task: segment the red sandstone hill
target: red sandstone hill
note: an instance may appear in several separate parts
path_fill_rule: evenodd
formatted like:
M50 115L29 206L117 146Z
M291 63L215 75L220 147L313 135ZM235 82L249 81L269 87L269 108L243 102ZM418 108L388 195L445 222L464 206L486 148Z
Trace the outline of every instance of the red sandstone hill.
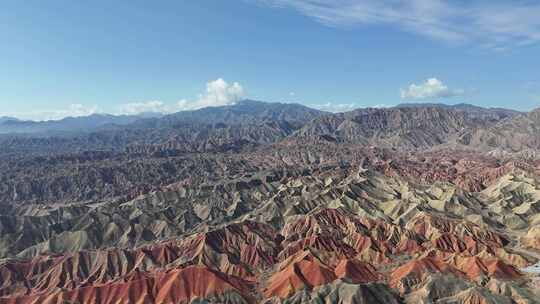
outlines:
M123 281L78 288L67 291L57 290L47 293L9 298L0 298L0 303L19 303L23 304L36 303L50 304L71 303L172 303L189 303L194 299L238 297L249 303L255 302L249 296L250 287L251 283L238 278L225 275L211 270L205 267L191 266L184 269L176 269L164 272L142 273L130 276Z
M389 284L393 287L400 289L403 293L407 291L416 284L418 284L425 280L430 274L439 273L450 274L456 276L463 276L464 274L457 269L441 260L428 257L416 259L407 263L406 264L395 269L390 275Z
M377 281L382 279L382 277L376 270L373 266L368 263L363 262L356 260L343 260L339 262L334 271L338 278L347 279L353 283L358 284L373 282Z

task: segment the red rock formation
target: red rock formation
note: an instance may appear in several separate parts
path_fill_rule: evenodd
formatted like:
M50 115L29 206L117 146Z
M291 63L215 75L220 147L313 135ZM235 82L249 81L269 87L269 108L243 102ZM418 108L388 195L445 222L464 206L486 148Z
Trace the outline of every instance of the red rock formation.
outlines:
M276 296L281 298L285 298L304 288L310 289L314 287L329 283L335 280L336 276L332 270L313 260L304 260L293 263L284 269L271 276L267 283L264 293L265 297L271 297Z
M101 303L105 304L128 303L190 303L192 299L226 296L227 293L235 293L243 298L248 302L254 302L249 295L251 288L251 283L235 277L228 276L205 267L191 266L184 269L174 269L170 271L132 275L126 282L112 282L107 284L78 288L66 291L62 290L56 290L48 294L35 294L24 296L0 298L0 304L38 304L83 303L81 304Z
M221 295L227 292L234 291L240 295L244 295L248 301L248 296L250 289L250 285L245 281L241 279L229 276L223 274L209 269L205 267L191 266L185 269L173 270L168 272L160 273L156 276L157 290L155 297L155 303L186 303L195 298L207 298L216 295Z
M366 283L373 282L377 281L381 279L381 275L377 273L374 267L368 263L366 263L356 260L343 260L338 263L335 269L335 273L338 278L345 278L356 284Z
M182 240L165 242L130 250L119 249L96 251L82 251L70 254L55 256L44 256L25 261L12 260L0 265L0 296L7 295L11 296L32 293L49 292L58 288L72 289L101 284L107 284L129 276L140 271L152 271L181 266L200 265L228 274L249 279L254 279L255 274L272 266L275 262L276 251L280 248L275 242L277 235L272 228L263 224L251 222L243 222L205 233L200 233Z
M413 286L423 281L429 274L436 273L440 273L451 274L457 276L463 276L464 274L460 271L445 262L441 260L429 257L425 257L413 260L397 268L390 273L389 283L391 287L397 288L402 292L406 292Z
M442 239L440 245L444 247L448 245L448 242L453 243L450 247L457 246L465 246L462 244L457 244L464 241L471 242L471 238L475 241L479 241L491 247L502 247L508 244L508 240L502 235L487 228L480 227L479 225L463 220L456 220L425 213L420 213L412 219L406 224L406 228L413 231L427 239L434 240L448 234L452 234L458 237L460 241L453 242L451 238L446 237L446 240ZM475 246L465 244L466 248ZM447 241L447 245L443 243Z
M483 276L506 280L512 280L520 278L522 276L516 268L503 262L499 259L495 258L489 259L483 259L475 256L467 257L457 255L448 261L463 272L472 280L476 280L478 278Z

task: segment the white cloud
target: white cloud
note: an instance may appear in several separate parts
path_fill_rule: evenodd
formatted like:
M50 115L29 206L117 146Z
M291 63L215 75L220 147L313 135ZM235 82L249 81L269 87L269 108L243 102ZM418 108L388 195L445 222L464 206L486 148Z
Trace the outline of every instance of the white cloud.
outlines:
M420 85L412 84L406 89L402 89L400 94L402 99L407 99L420 100L424 99L445 98L464 95L465 91L460 89L454 90L449 88L436 78L430 78Z
M71 117L86 116L91 115L96 113L98 108L97 106L93 106L87 107L81 104L71 104L67 110L62 110L58 111L57 110L55 114L62 116L73 116Z
M432 38L455 43L471 42L497 50L503 50L513 46L520 46L538 43L540 39L540 5L537 1L487 1L481 0L465 1L443 0L411 0L407 1L389 0L254 0L268 5L280 7L290 7L325 24L332 26L373 25L390 25L396 28Z
M142 102L130 103L124 104L120 106L120 113L130 115L134 115L142 113L160 113L169 112L167 108L168 108L163 102L159 101L148 101L146 102Z
M232 105L244 97L245 93L243 87L237 82L232 83L230 84L221 78L207 83L205 94L201 94L197 100L193 101L189 101L184 99L177 102L176 106L178 110L192 110L208 107Z
M294 92L289 92L289 96L291 97L295 97L296 95L296 93Z
M382 104L377 104L371 107L374 108L379 108L377 109L386 108L393 107L392 105Z
M307 106L320 110L337 113L350 111L355 109L359 107L355 104L349 103L343 103L339 104L328 102L327 103L321 104L311 104Z
M346 112L354 110L360 108L368 108L366 107L375 108L387 108L392 107L392 105L382 104L377 104L369 106L361 106L357 104L351 103L338 103L326 102L328 103L318 104L310 104L306 106L308 106L319 110L331 112L335 113Z
M24 112L15 112L3 114L3 115L17 117L15 118L26 120L44 121L47 120L57 120L62 119L68 117L75 117L86 116L94 114L98 112L98 106L85 106L81 104L70 104L67 108L61 109L43 110L39 110Z
M124 104L119 107L119 113L133 115L148 112L171 113L187 110L194 110L206 107L210 107L231 105L242 99L245 95L243 87L237 82L230 83L230 84L221 78L215 79L217 80L209 81L206 85L206 91L204 94L200 94L198 98L193 100L182 99L173 104L168 104L158 100L143 102L137 102Z

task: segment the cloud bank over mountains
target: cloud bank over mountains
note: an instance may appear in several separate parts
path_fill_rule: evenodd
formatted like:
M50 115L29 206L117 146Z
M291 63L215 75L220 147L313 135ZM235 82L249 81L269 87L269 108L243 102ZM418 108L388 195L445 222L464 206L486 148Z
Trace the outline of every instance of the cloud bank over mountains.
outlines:
M144 102L128 103L120 106L120 113L124 114L133 115L148 112L173 113L178 111L193 110L208 107L231 105L245 97L245 91L241 84L237 82L229 83L221 78L215 79L217 80L209 81L206 85L206 89L205 93L199 95L197 99L193 100L182 99L173 104L168 104L158 100Z
M193 100L184 99L180 100L175 103L168 103L158 100L153 100L141 102L136 102L120 104L112 114L119 115L136 115L144 113L163 113L165 114L188 110L194 110L207 107L231 105L245 97L245 91L241 84L237 82L229 83L221 78L206 83L206 91ZM46 120L57 120L68 117L78 117L104 113L98 106L86 106L78 103L74 103L63 109L39 110L24 112L19 112L5 113L0 116L4 116L14 117L25 120L45 121Z
M15 117L19 119L28 120L42 121L51 120L56 120L61 119L67 117L73 117L88 116L94 114L99 113L99 108L94 105L90 106L86 106L78 103L68 105L66 108L62 108L43 110L34 110L26 112L10 112L0 115L1 116Z
M201 108L232 105L246 97L246 92L243 86L238 82L230 83L221 78L207 82L205 91L192 100L182 99L176 102L169 103L158 100L152 100L119 104L111 114L118 115L136 115L148 113L157 113L168 114L181 111L196 110ZM466 91L462 89L451 89L437 78L433 77L420 84L411 84L406 88L400 90L400 96L402 100L433 100L466 95ZM106 113L96 106L87 106L80 104L72 104L64 109L37 111L22 113L5 113L0 116L13 116L20 119L41 121L46 120L56 120L68 117L78 117ZM369 107L379 108L390 107L392 103L381 103L373 105L365 105L365 101L353 102L330 102L312 103L308 100L301 100L299 102L316 109L331 112L348 112L360 107ZM296 93L289 93L289 97L296 97Z
M328 102L327 103L315 104L311 104L307 106L320 110L335 113L351 111L359 107L357 104L351 103L336 103Z

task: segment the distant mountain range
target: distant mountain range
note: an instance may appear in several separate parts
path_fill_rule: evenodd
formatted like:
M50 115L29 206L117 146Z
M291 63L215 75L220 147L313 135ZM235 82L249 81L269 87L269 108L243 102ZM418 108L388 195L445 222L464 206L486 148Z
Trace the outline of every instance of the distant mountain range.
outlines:
M0 156L5 162L0 171L4 170L3 179L14 181L13 176L25 176L18 180L28 189L42 189L27 191L27 195L44 200L59 198L62 193L70 193L72 198L78 199L125 193L126 189L148 189L147 186L170 182L176 178L179 170L223 169L244 166L246 157L253 157L267 166L277 161L291 165L302 163L323 163L330 159L344 161L351 157L350 149L375 149L409 154L430 153L437 151L466 151L501 157L514 157L540 160L540 109L525 113L501 109L487 109L470 105L402 105L390 108L366 108L343 113L328 113L296 104L270 103L248 100L232 105L176 113L156 118L96 116L65 119L57 122L27 123L37 133L16 133L0 135ZM221 157L229 154L238 156L234 165L228 163L216 167L207 157ZM8 188L0 189L0 201L14 199ZM97 183L94 188L81 188L79 178ZM31 177L42 164L49 164L41 169L44 176L40 181ZM85 172L73 172L79 162L91 167ZM183 159L187 162L163 165L168 159ZM22 193L17 193L16 200L26 199ZM213 173L205 173L197 178L205 179ZM18 122L7 121L9 126ZM52 192L51 187L60 187Z
M350 112L334 114L321 117L310 122L293 135L298 138L324 138L329 140L359 144L412 149L425 149L445 144L455 146L463 145L479 147L475 144L484 140L480 138L483 130L488 130L502 124L511 125L513 121L523 120L528 114L512 110L493 108L484 108L466 104L451 105L431 104L405 104L390 108L376 108L358 109ZM530 138L537 136L533 131L526 135ZM525 128L520 132L529 132L530 128Z
M391 148L422 150L444 147L479 149L488 151L497 149L513 153L529 149L540 149L540 121L536 118L538 110L527 113L498 108L484 108L468 104L447 105L441 104L403 104L389 108L365 108L343 113L330 113L317 110L298 104L272 103L249 100L243 100L234 105L208 108L165 115L152 114L131 116L97 115L82 117L71 117L56 121L33 122L3 118L0 123L4 147L0 152L11 153L26 151L41 153L63 153L71 151L97 150L106 151L129 151L133 153L156 153L164 155L175 155L179 153L200 152L237 151L241 149L275 143L284 140L288 142L306 142L329 141Z
M226 124L255 124L272 121L286 121L296 124L306 122L318 116L324 112L296 104L268 103L250 100L243 100L231 106L210 107L192 111L184 111L166 115L159 113L146 113L135 115L94 114L89 116L69 117L59 120L38 121L22 120L10 117L0 117L0 133L18 133L47 135L52 132L57 133L64 132L68 133L81 132L88 132L106 129L113 129L127 125L131 128L157 128L176 127L180 125L197 124L211 124L215 125Z
M58 120L36 121L26 120L5 116L0 118L0 134L13 133L40 134L45 135L52 132L57 133L89 132L109 128L128 125L132 127L159 128L183 124L195 124L199 123L210 124L239 124L254 123L264 121L275 121L306 122L326 112L309 108L299 104L271 103L249 100L243 100L231 106L210 107L192 111L183 111L172 114L152 113L144 113L132 115L93 114L88 116L68 117ZM485 108L465 103L452 105L436 103L408 103L398 105L393 108L418 108L435 107L464 112L471 117L475 117L499 119L521 114L519 111L501 108Z
M458 111L466 112L469 116L473 116L484 117L490 116L495 119L500 119L524 113L519 111L510 109L494 107L486 108L466 103L462 103L450 105L438 103L406 103L397 105L396 108L415 107L438 107Z
M19 121L19 119L13 117L5 116L0 116L0 124L5 122L12 121Z
M159 113L144 113L137 115L122 115L100 114L93 114L88 116L74 117L67 117L60 120L37 121L23 120L11 117L0 117L0 133L35 133L58 132L86 132L110 125L126 125L145 118L154 118L164 116Z

